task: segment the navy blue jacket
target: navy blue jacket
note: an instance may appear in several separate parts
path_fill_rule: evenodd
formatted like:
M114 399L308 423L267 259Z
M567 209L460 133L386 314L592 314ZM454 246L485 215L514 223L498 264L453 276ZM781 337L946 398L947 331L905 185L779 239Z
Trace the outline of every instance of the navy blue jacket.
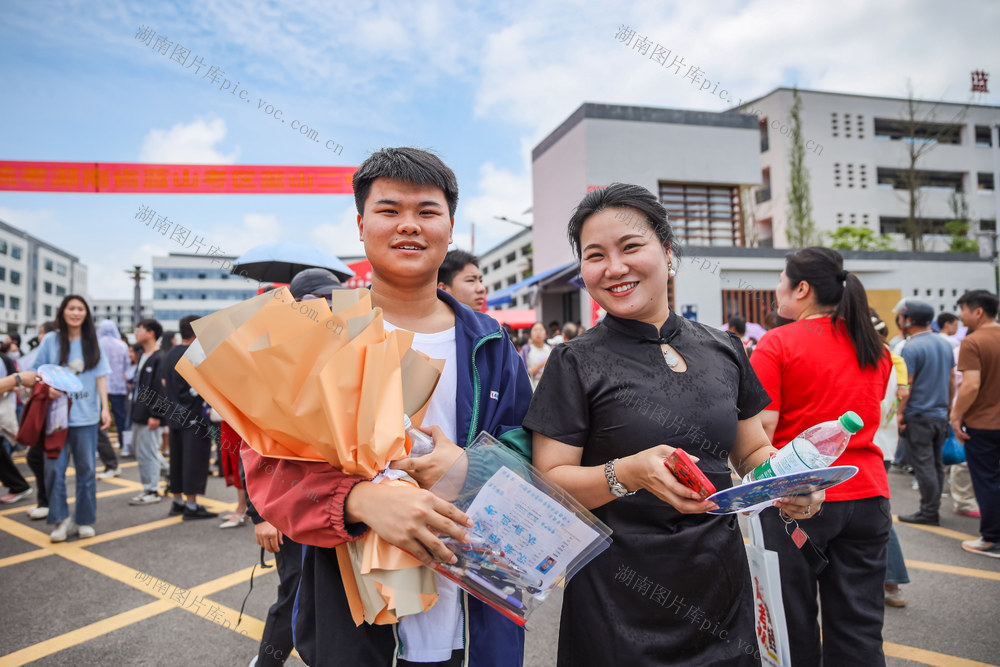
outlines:
M454 310L456 322L457 404L456 421L459 446L466 447L484 429L530 461L530 436L520 427L531 399L532 391L526 371L509 338L495 320L458 303L447 293L439 291L438 296ZM354 625L344 591L335 549L307 545L304 549L302 575L293 615L293 624L296 648L309 665L392 665L398 649L396 625ZM466 665L477 667L519 667L523 662L524 630L498 612L463 591L462 602L465 624ZM365 526L351 526L352 532L364 530Z

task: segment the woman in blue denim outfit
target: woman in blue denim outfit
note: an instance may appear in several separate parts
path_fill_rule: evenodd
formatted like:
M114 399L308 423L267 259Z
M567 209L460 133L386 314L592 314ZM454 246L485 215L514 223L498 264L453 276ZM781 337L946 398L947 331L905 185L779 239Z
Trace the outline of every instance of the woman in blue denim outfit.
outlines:
M56 526L50 536L51 542L62 542L75 533L82 538L95 536L96 502L95 459L99 424L106 429L110 423L106 378L111 373L108 361L101 353L91 312L84 298L76 294L64 297L57 313L57 330L46 335L41 344L33 365L35 369L44 364L58 364L76 373L84 387L80 392L69 394L72 404L68 417L68 434L65 445L57 458L45 460L45 481L49 499L48 524ZM67 501L65 475L70 454L73 458L76 478L76 502L74 517L69 516ZM57 398L63 393L50 388L50 397Z

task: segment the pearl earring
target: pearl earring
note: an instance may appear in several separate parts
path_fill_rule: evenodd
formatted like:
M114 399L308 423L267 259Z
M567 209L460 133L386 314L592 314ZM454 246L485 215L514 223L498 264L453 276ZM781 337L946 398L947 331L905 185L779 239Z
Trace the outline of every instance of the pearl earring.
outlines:
M668 263L668 275L672 277L676 275L676 269L673 268L672 263Z

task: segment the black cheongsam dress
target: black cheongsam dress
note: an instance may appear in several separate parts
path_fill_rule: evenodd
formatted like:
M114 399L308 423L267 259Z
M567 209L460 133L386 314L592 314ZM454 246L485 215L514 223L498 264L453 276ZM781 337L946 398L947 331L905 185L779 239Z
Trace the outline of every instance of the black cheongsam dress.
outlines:
M612 545L573 578L565 591L561 620L558 664L565 667L627 665L759 665L753 620L753 600L745 549L735 515L681 514L645 489L592 510L613 530ZM608 316L590 331L553 349L525 419L523 427L566 444L583 448L581 466L596 466L664 443L699 457L698 465L719 491L732 486L727 461L739 421L756 415L771 402L754 373L739 338L685 319L672 312L660 331L650 324ZM667 368L659 343L668 343L684 357L688 369L681 374Z

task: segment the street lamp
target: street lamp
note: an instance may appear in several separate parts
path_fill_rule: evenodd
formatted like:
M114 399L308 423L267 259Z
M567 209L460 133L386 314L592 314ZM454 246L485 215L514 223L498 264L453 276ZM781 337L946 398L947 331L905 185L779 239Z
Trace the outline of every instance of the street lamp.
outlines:
M532 229L532 225L507 218L506 216L494 216L495 219L503 221L528 229ZM470 252L474 255L475 253L475 222L470 222L471 232Z

